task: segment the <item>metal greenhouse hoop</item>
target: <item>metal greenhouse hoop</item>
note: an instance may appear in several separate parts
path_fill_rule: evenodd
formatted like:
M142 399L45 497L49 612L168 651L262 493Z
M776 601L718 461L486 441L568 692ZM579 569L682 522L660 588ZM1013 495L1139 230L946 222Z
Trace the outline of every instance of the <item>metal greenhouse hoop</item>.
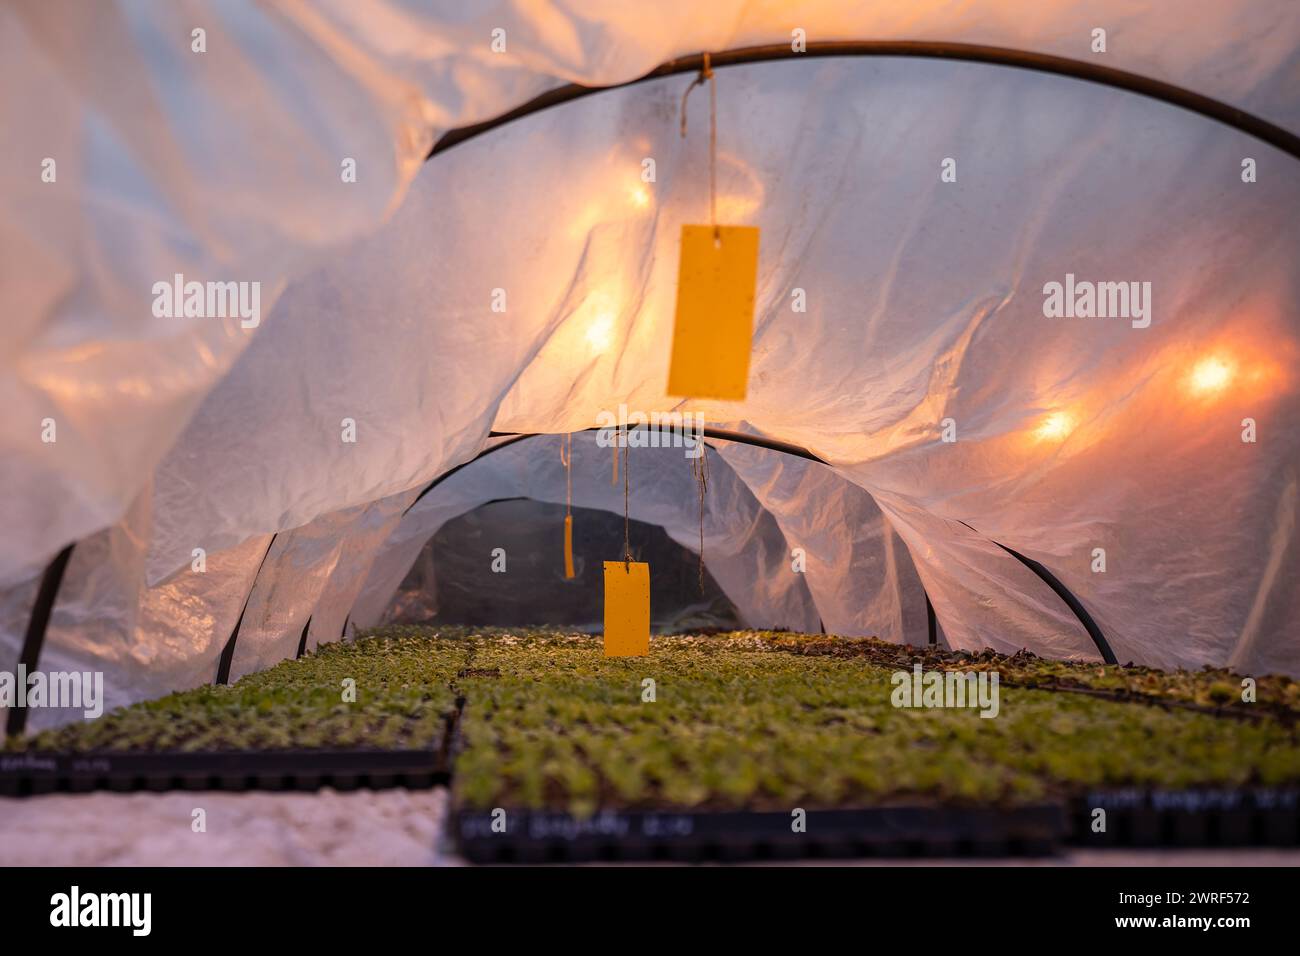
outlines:
M809 41L805 52L794 52L789 44L760 45L708 54L712 68L813 58L842 57L890 57L932 59L987 64L1027 70L1079 80L1126 91L1209 118L1262 141L1300 160L1300 136L1245 110L1170 83L1091 62L1004 47L943 41L907 40ZM569 84L552 89L497 117L446 132L431 148L428 159L458 144L542 110L586 96L680 74L698 72L704 67L704 52L670 60L635 80L603 87Z

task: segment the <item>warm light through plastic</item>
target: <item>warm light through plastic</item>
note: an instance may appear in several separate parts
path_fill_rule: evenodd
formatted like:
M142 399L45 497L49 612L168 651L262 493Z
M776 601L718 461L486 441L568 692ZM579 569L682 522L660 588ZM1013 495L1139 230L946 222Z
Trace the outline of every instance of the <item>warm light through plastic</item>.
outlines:
M588 344L593 350L602 352L608 349L612 343L615 320L614 313L610 310L602 310L596 314L591 323L586 330L585 337Z
M1202 359L1193 367L1190 378L1190 385L1193 391L1203 394L1211 394L1222 390L1232 381L1234 369L1232 363L1222 356L1214 355Z
M1060 441L1067 437L1074 427L1073 418L1066 412L1055 412L1048 415L1039 425L1034 434L1042 441Z

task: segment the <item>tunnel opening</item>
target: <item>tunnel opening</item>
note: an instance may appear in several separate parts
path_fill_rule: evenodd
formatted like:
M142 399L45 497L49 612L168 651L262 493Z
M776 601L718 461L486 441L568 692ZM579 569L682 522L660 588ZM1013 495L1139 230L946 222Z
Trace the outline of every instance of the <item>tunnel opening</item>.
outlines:
M594 633L601 631L604 599L602 561L617 558L624 531L622 516L600 509L573 507L575 578L566 581L561 551L565 506L522 497L490 501L449 521L426 543L383 616L383 623L483 626L552 626ZM706 568L701 569L698 555L673 539L661 526L629 519L628 540L634 561L647 561L656 569L651 581L651 628L657 633L739 628L742 622L737 609Z

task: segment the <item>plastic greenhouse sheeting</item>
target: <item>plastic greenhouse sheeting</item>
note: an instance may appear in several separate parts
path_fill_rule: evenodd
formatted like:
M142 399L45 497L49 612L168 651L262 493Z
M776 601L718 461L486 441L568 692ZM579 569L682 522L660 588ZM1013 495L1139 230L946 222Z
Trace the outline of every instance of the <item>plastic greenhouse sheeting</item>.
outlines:
M265 564L250 595L231 661L229 681L296 655L304 629L308 633L304 649L313 649L325 634L325 642L341 638L347 606L364 574L370 556L387 536L414 495L408 493L323 516L304 526L278 536L266 555Z
M704 99L693 100L687 139L677 131L685 74L610 90L526 116L423 161L443 130L493 117L562 82L622 83L677 55L757 44L842 39L940 39L1064 55L1163 80L1300 130L1300 7L1285 0L1211 4L1189 16L1180 2L934 2L897 5L844 3L574 4L563 9L431 4L198 5L15 3L0 11L0 110L10 149L1 151L0 394L9 412L0 423L0 655L17 655L41 567L67 543L77 541L41 661L99 660L118 694L133 698L208 680L246 601L252 613L231 665L236 676L294 650L309 617L311 645L381 611L371 586L413 542L401 513L422 485L483 449L489 430L559 432L588 428L603 409L663 410L679 226L707 217ZM691 403L713 423L803 444L834 465L834 473L727 447L722 455L785 538L805 538L824 571L806 584L829 628L911 640L922 582L950 644L1090 657L1096 651L1064 605L998 543L1044 563L1092 612L1121 661L1300 673L1298 493L1300 162L1267 144L1197 114L1100 84L991 65L917 59L833 57L719 68L719 218L763 228L750 392L744 403ZM152 285L175 275L262 283L260 322L154 316ZM1077 279L1150 283L1149 320L1046 318L1044 285ZM194 25L207 29L207 53L189 52ZM1107 29L1107 53L1090 52L1093 28ZM209 555L204 578L190 571L196 547ZM956 159L957 182L939 181L943 159ZM343 160L356 160L357 183L339 181ZM58 159L56 182L39 178L45 157ZM490 51L494 28L506 29L507 52ZM656 159L656 182L640 181L643 158ZM1242 159L1256 161L1258 181L1242 182ZM41 441L46 418L58 424L57 442ZM1229 384L1204 385L1206 362Z
M721 448L722 457L752 491L764 509L771 513L791 547L801 549L807 583L826 632L849 636L876 636L896 643L925 644L928 638L926 595L906 547L869 494L825 466L751 446L728 443Z
M0 152L0 223L6 254L0 297L7 319L0 337L0 394L11 413L0 425L5 479L0 584L35 572L59 548L119 519L203 399L259 331L229 320L179 324L150 314L151 284L175 274L232 276L263 283L265 312L286 282L312 269L330 247L363 236L400 205L430 146L445 129L487 119L564 82L608 84L630 80L676 55L790 40L797 28L810 40L933 39L1000 46L1094 60L1092 30L1107 29L1105 64L1221 99L1293 130L1300 129L1293 54L1300 32L1300 8L1288 0L1227 0L1188 11L1183 0L992 0L977 5L928 0L899 4L719 0L704 8L690 0L641 5L590 0L557 10L503 3L330 1L291 7L237 3L97 4L20 0L0 10L0 109L9 148ZM950 108L925 117L903 108L900 121L953 140L941 117L999 118ZM63 439L55 449L39 443L40 420L57 418ZM361 171L355 183L340 189L339 168L345 156ZM59 161L57 186L35 175L45 157ZM190 53L195 25L206 30L207 53ZM495 29L505 30L507 53L495 55L488 45ZM1089 105L1070 101L1067 115ZM894 90L875 91L887 103Z

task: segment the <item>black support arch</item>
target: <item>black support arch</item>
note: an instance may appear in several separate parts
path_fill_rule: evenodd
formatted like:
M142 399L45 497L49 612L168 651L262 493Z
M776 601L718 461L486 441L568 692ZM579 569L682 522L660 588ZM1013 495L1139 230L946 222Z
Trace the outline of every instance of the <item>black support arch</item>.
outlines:
M19 658L19 667L28 674L37 669L47 630L59 589L76 544L67 544L50 562L44 570L25 634ZM14 706L8 710L5 732L8 736L21 735L25 730L28 712L26 707Z
M1245 110L1168 82L1088 61L1004 47L933 40L848 40L809 42L804 52L794 52L790 44L761 45L707 54L711 68L829 57L895 57L967 62L1034 71L1122 90L1189 111L1234 128L1300 160L1300 136ZM493 119L447 131L435 143L427 157L431 158L455 145L542 110L604 91L617 89L675 75L701 72L705 64L705 52L670 60L635 80L603 87L569 84L552 89Z

